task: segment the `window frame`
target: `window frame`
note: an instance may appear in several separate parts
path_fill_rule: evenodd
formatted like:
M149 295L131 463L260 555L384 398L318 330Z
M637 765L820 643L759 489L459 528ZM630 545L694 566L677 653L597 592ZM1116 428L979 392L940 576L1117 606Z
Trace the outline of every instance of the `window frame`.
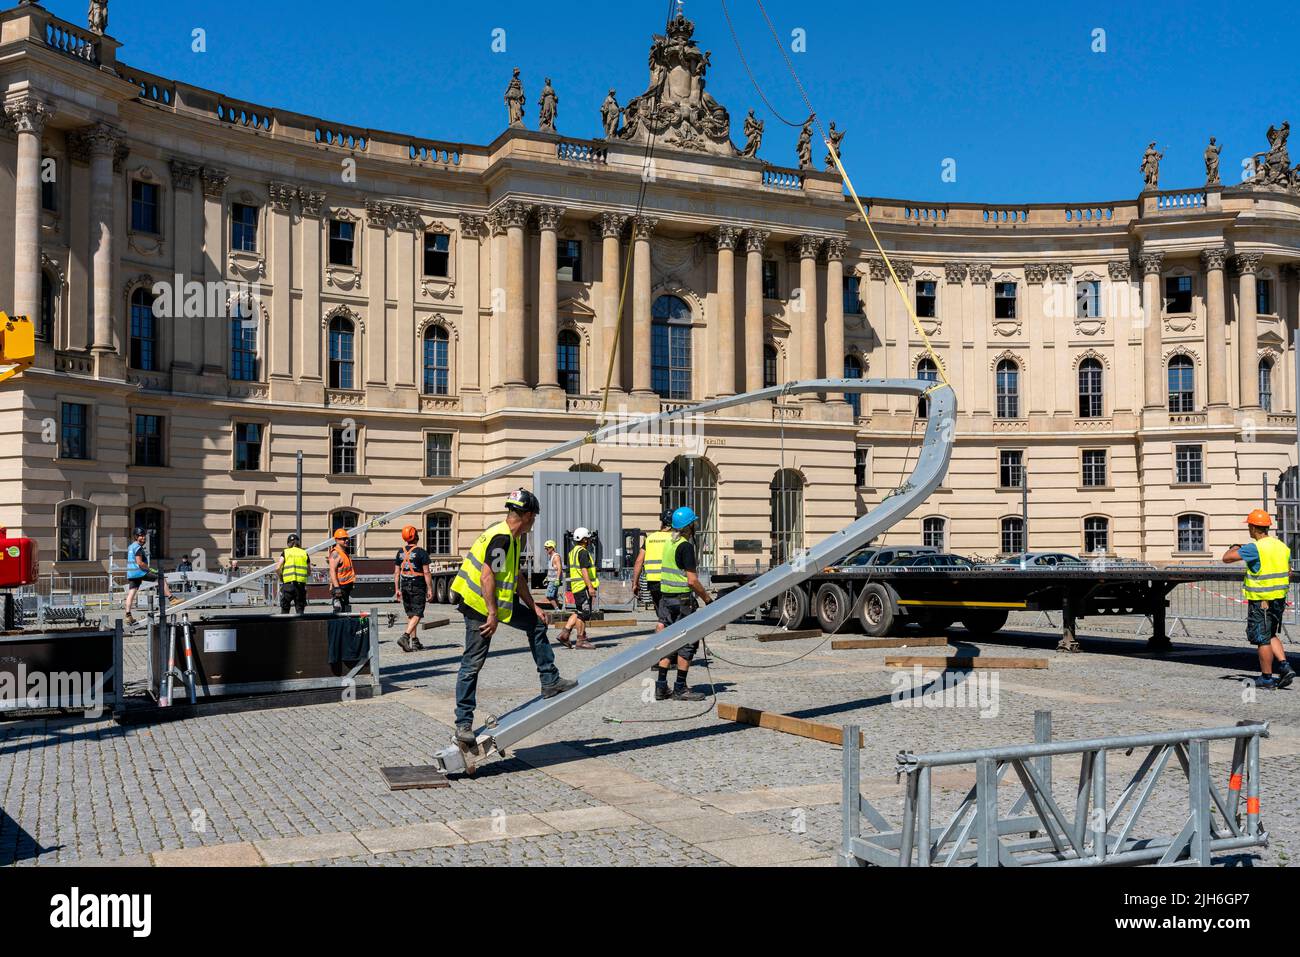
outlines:
M265 420L257 419L233 419L232 424L232 448L231 471L240 474L262 474L267 472L266 459L269 453L268 445L269 441L269 425ZM255 468L240 468L240 428L254 426L259 429L258 454Z
M1276 369L1276 364L1271 356L1260 357L1257 368L1257 390L1261 409L1267 413L1272 413L1273 381L1273 374Z
M1186 354L1180 353L1170 357L1166 365L1167 409L1171 414L1187 414L1196 412L1196 369L1194 360ZM1187 389L1174 390L1175 363L1177 363L1180 379L1186 378ZM1176 404L1175 397L1179 397Z
M163 190L161 184L149 181L132 175L129 180L128 194L129 198L128 211L128 220L131 232L149 236L159 237L163 236ZM137 214L151 211L152 222L144 224L137 218ZM143 198L146 190L153 190L154 201L150 203ZM137 198L137 186L141 195Z
M1076 299L1075 317L1079 319L1096 319L1103 318L1103 307L1102 284L1100 280L1082 279L1076 281Z
M1082 554L1086 556L1105 555L1113 554L1111 543L1111 529L1109 516L1097 515L1084 516L1082 527ZM1104 536L1105 542L1105 547L1101 549L1089 549L1089 536L1098 534L1097 530L1089 528L1090 523L1101 523L1102 527L1100 534Z
M327 231L327 239L326 262L327 266L349 269L356 269L358 233L357 223L350 219L343 219L336 217L329 217ZM335 243L348 243L348 258L346 262L335 260ZM338 232L342 232L345 226L352 234L346 239L340 235L335 236L337 226Z
M424 517L424 541L426 550L431 556L440 557L456 555L455 520L455 513L445 509L427 512ZM436 518L446 518L446 536L447 548L443 550L434 549L434 529L431 522Z
M327 387L339 391L356 391L357 371L359 363L358 334L359 320L352 315L340 313L329 318L326 327L326 335ZM345 323L350 327L346 332L336 330L340 336L345 335L349 337L350 357L346 360L334 358L335 323ZM341 373L345 367L348 372L349 384L343 386ZM336 384L336 364L339 373Z
M433 229L428 229L423 231L422 252L422 274L424 278L444 280L450 280L452 273L451 257L452 253L452 237L450 232L444 232ZM440 257L443 264L443 272L431 271L430 266L430 256ZM440 238L445 240L446 249L436 249L436 241ZM434 243L435 248L430 248L431 239Z
M1175 443L1173 447L1174 462L1173 467L1172 485L1197 487L1205 485L1205 446L1201 443ZM1197 473L1195 478L1180 479L1183 452L1189 453L1186 459L1189 469L1194 462ZM1195 458L1190 455L1194 450Z
M933 547L938 548L940 552L947 552L948 522L943 516L927 516L922 521L922 545L926 547ZM931 540L936 530L931 527L934 523L938 523L938 545Z
M131 467L156 469L168 467L168 441L169 424L166 414L151 410L133 410L131 412ZM142 438L140 430L141 419L155 419L158 427L156 435L151 438L156 445L158 461L142 461L140 455ZM143 437L147 447L151 437L147 434Z
M1027 465L1024 448L998 448L998 477L999 481L998 490L1003 491L1021 491L1025 486L1027 478ZM1018 469L1019 481L1014 484L1004 484L1004 473L1008 469ZM1018 456L1018 462L1014 464L1007 461L1006 457L1011 455Z
M1194 512L1185 512L1177 514L1174 519L1175 541L1175 554L1186 555L1195 555L1204 554L1208 551L1207 530L1207 523L1203 514ZM1183 548L1183 520L1188 519L1188 534L1194 532L1199 535L1199 548Z
M556 260L556 282L572 282L581 283L585 281L583 277L584 253L584 245L582 240L559 237L557 241ZM571 246L577 252L571 255L566 250ZM567 267L571 271L567 277L563 272Z
M855 488L860 490L873 488L871 480L872 446L866 445L856 445L854 451L854 472Z
M1013 320L1017 318L1018 295L1018 283L1011 281L994 281L994 318L1000 320ZM1009 287L1011 295L1004 295L1004 290Z
M458 476L459 454L459 434L458 430L430 428L422 430L422 478L427 481L439 482L454 481ZM436 450L446 456L447 470L445 474L437 474L430 468L430 440L436 436L447 437L447 448Z
M151 288L141 284L132 289L128 298L128 364L131 369L146 372L161 372L161 339L159 318L156 313L157 296L153 295ZM137 318L141 329L147 317L150 332L148 336L137 333ZM149 364L144 364L143 360L146 342L148 346ZM146 303L137 304L136 297L142 297ZM137 341L142 345L137 350Z
M421 379L421 394L427 396L449 396L453 394L452 359L452 336L450 330L438 322L431 322L425 328L420 339ZM429 343L444 343L444 365L438 366L436 359L432 365L429 360ZM432 370L434 378L434 388L430 390L430 374ZM444 378L441 384L437 381L439 374Z
M762 299L777 301L781 299L780 262L775 259L762 259L761 277Z
M55 523L56 535L56 543L55 564L68 564L89 562L94 561L94 507L84 500L74 499L59 503L56 507ZM64 557L65 532L69 529L65 526L64 515L72 509L76 509L83 520L81 526L72 530L80 532L82 551L81 557Z
M341 440L342 433L347 432L349 428L332 424L328 427L330 477L352 479L363 475L361 458L362 436L362 426L358 423L351 427L355 433L351 448L352 458L352 471L342 471L337 466L347 463L340 460L339 452L347 453L348 445ZM340 437L340 442L336 445L336 436Z
M1002 420L1013 420L1021 418L1020 388L1021 366L1015 359L1003 358L997 362L995 369L995 418Z
M91 401L59 398L59 440L56 461L69 462L94 462L93 432L92 428L94 407ZM65 418L66 409L73 406L82 408L85 420L79 425L82 430L83 455L76 456L66 453L65 430L69 428Z
M1076 369L1076 392L1078 400L1077 413L1078 418L1104 418L1106 410L1105 403L1105 367L1102 361L1093 356L1086 356L1079 361ZM1095 391L1085 391L1084 384L1085 372L1091 378L1095 370L1096 387ZM1097 412L1088 411L1095 399ZM1084 408L1086 400L1089 408Z
M229 204L229 234L230 248L232 252L255 254L260 251L262 206L233 200ZM251 223L236 219L236 208L251 211L252 217ZM248 232L251 228L251 246L247 245ZM237 241L237 228L240 232L243 242Z
M1094 490L1110 488L1109 456L1107 448L1080 448L1080 488ZM1097 463L1089 463L1089 456L1100 455L1100 464L1101 478L1100 482L1089 480L1090 466L1095 478Z
M558 331L556 338L556 367L557 382L566 395L573 396L582 395L582 365L583 337L576 329L565 328ZM571 366L566 365L566 356L572 356Z
M673 293L662 293L653 300L651 314L651 388L663 401L687 402L694 401L694 311L686 299ZM673 299L685 309L685 315L656 316L657 306L666 299ZM675 362L674 357L683 355L687 358L684 365ZM666 362L659 361L662 354ZM659 345L662 339L663 349Z
M231 511L231 530L232 534L231 555L233 560L256 560L266 557L266 538L268 529L267 512L260 508L244 506ZM256 550L249 554L243 547L247 540L241 540L241 533L239 527L239 519L241 515L256 516L257 534Z
M914 292L914 306L917 318L937 318L938 280L916 280ZM922 288L926 287L929 291L923 293ZM922 304L923 299L927 301L926 305Z
M1171 275L1164 277L1163 291L1164 314L1169 315L1190 315L1195 309L1196 284L1194 275ZM1186 308L1175 308L1175 304L1182 301L1186 297ZM1186 290L1179 288L1185 281L1187 285ZM1171 284L1174 290L1171 295Z
M1000 555L1007 556L1023 554L1026 550L1024 517L1020 515L1004 515L999 520L999 539ZM1008 534L1018 536L1018 541L1012 540L1011 544L1016 547L1008 548ZM1016 529L1009 528L1011 524L1018 525Z

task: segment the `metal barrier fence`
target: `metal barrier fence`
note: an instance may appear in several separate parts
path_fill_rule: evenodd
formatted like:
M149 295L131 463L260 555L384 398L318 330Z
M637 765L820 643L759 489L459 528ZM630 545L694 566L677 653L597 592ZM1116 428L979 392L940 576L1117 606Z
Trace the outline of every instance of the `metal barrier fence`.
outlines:
M29 603L34 602L37 609L65 606L80 606L90 610L121 608L124 604L126 589L126 578L123 573L97 576L79 576L48 574L39 577L34 583L18 588L15 592L19 599ZM167 580L174 593L180 595L193 594L211 587L208 583L197 580L191 581L185 573L168 572ZM250 600L250 604L272 604L278 602L278 583L267 577L259 582L258 594ZM151 607L153 602L153 586L148 586L140 596L141 607Z
M855 724L843 728L841 866L1096 866L1118 864L1210 864L1213 854L1266 846L1269 837L1260 820L1260 739L1268 735L1268 723L1240 722L1237 726L1062 742L1051 741L1051 711L1035 712L1035 744L917 755L902 751L897 757L897 771L905 780L902 827L896 830L860 792L860 730ZM1138 837L1134 831L1172 757L1187 782L1188 813L1177 833L1167 837ZM973 764L976 782L937 835L932 820L933 770ZM1073 818L1063 811L1053 795L1052 758L1078 754L1080 763ZM1148 749L1138 768L1112 802L1107 791L1107 752ZM1226 799L1209 777L1210 741L1231 740L1234 746ZM999 789L1008 776L1018 780L1023 791L1004 818L1000 810ZM877 833L862 835L863 816Z

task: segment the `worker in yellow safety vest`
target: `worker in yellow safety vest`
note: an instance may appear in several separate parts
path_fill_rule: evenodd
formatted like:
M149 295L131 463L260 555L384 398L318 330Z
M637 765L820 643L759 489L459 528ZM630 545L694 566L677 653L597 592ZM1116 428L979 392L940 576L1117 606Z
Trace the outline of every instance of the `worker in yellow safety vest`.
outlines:
M689 507L683 506L674 511L671 518L673 536L663 549L661 556L661 597L658 610L659 622L664 629L697 610L696 598L707 606L713 599L698 578L698 563L695 539L699 516ZM676 650L676 682L671 692L667 684L667 672L672 663L672 656L666 656L659 661L654 693L655 700L702 701L707 695L687 687L687 673L699 645L698 640Z
M1222 559L1225 563L1245 562L1246 570L1242 594L1247 603L1247 638L1257 649L1261 673L1254 683L1260 688L1285 688L1294 680L1295 672L1287 660L1279 635L1286 608L1290 579L1290 549L1284 542L1268 534L1272 519L1264 509L1255 509L1246 517L1251 541L1243 545L1234 545L1225 552Z
M455 739L460 746L472 747L477 740L472 726L478 677L486 660L492 638L500 623L525 631L540 679L542 698L550 698L576 687L577 682L560 677L547 636L547 622L538 612L525 578L518 577L522 544L540 513L540 503L530 491L520 488L507 496L505 519L492 525L479 536L466 556L451 589L453 602L458 606L465 619L465 647L456 682Z
M280 606L282 614L287 614L292 603L298 615L304 614L307 601L307 583L312 569L308 553L300 547L300 537L296 534L290 534L287 539L287 546L283 551L275 566L280 576L281 584Z
M569 576L569 588L574 597L575 610L557 637L558 642L566 647L588 650L596 648L587 638L586 624L591 618L599 583L590 547L593 535L586 527L579 527L573 531L573 546L568 554ZM576 627L577 641L571 645L569 639L570 634Z
M660 530L647 534L644 544L635 559L631 584L634 601L639 594L639 587L643 574L650 594L652 605L657 615L661 597L662 559L663 548L673 539L672 524L673 509L666 509L662 512ZM657 622L656 632L665 628L662 622Z

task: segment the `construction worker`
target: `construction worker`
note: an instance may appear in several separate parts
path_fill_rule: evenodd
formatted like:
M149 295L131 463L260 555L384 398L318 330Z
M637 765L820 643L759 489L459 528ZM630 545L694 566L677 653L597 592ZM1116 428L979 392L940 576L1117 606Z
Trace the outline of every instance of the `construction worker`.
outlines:
M713 600L698 578L696 550L694 540L698 519L693 509L683 506L672 512L671 523L674 534L661 552L661 595L658 607L659 622L666 628L696 610L696 597L706 605ZM697 641L678 649L676 653L676 682L670 693L667 683L667 672L672 662L670 657L664 657L658 664L658 675L655 687L655 700L702 701L708 696L687 687L687 673L698 647Z
M561 590L562 572L562 556L558 553L556 542L552 540L544 542L547 558L547 569L545 581L546 599L554 608L558 609L562 607Z
M132 613L139 588L144 582L156 582L164 597L173 604L181 600L173 596L164 576L160 574L158 568L150 566L147 548L147 534L144 528L136 527L133 531L133 541L127 551L126 592L123 623L130 628L137 623Z
M523 541L540 513L540 503L531 492L520 488L507 496L505 519L489 527L476 540L466 557L452 586L452 596L465 618L465 649L456 682L455 738L460 745L473 746L476 740L473 724L478 676L486 660L492 638L501 623L525 632L539 674L542 698L550 698L575 687L578 682L560 677L547 636L546 620L538 613L526 579L518 576Z
M404 653L424 649L416 633L427 603L434 599L429 556L425 549L418 547L418 529L409 525L403 528L401 534L404 545L396 554L394 573L394 599L402 602L404 611L408 618L406 628L397 643Z
M356 574L349 551L350 539L347 531L340 528L333 533L334 545L330 548L328 560L328 572L331 589L333 610L336 614L350 612L350 595L354 586Z
M280 605L282 614L288 614L291 603L295 607L297 615L304 615L307 601L307 583L309 578L311 567L308 553L300 547L300 537L296 534L290 534L287 539L287 544L276 564L276 571L280 574L281 586Z
M1230 547L1221 558L1225 563L1246 562L1246 571L1242 594L1248 605L1247 618L1247 639L1257 647L1261 674L1256 680L1256 686L1264 688L1285 688L1294 681L1295 671L1287 660L1279 635L1285 610L1290 578L1290 548L1267 532L1271 525L1270 515L1263 509L1254 509L1246 519L1251 542Z
M644 543L635 560L631 584L633 599L639 594L639 586L643 572L652 601L652 607L657 611L661 594L660 588L662 575L661 567L663 547L672 539L672 509L666 509L662 512L660 529L647 535ZM656 631L661 631L665 627L662 622L657 622Z
M566 647L588 650L596 648L587 638L586 623L590 620L599 583L589 546L593 534L583 526L573 531L573 546L568 555L569 575L569 586L575 600L575 610L557 637L558 642ZM570 645L569 635L576 627L578 640Z

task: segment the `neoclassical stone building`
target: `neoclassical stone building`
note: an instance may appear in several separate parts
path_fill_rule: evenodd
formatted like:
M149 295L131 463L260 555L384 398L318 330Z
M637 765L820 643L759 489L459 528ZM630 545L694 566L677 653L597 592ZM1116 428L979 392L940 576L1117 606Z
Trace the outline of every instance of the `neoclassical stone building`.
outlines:
M38 322L37 363L0 392L0 525L41 540L46 569L76 574L100 570L134 524L154 528L165 560L201 547L211 561L266 559L294 526L295 454L304 453L304 527L311 541L595 426L608 372L613 412L641 413L817 375L930 376L935 371L860 217L834 174L813 168L806 147L796 168L765 163L754 119L737 148L731 115L703 89L707 66L684 19L653 41L649 89L621 107L613 91L601 110L604 140L566 138L551 97L535 131L512 82L502 134L487 146L442 142L340 124L240 101L127 66L114 39L25 4L0 14L0 70L6 122L0 142L0 238L0 306ZM1300 310L1300 193L1286 164L1284 126L1251 185L1144 191L1134 200L1030 205L869 200L869 216L959 396L955 454L945 486L890 536L987 556L1022 547L1020 480L1029 482L1030 546L1155 559L1206 559L1240 537L1241 516L1259 500L1260 476L1295 462L1295 332ZM650 528L662 504L689 497L708 513L708 552L715 563L751 562L833 531L887 495L907 472L919 429L914 402L875 397L851 404L834 395L756 404L706 420L690 447L592 446L553 466L621 473L624 528ZM437 553L459 552L497 511L506 481L415 518ZM390 529L372 533L364 551L379 556L397 542Z

